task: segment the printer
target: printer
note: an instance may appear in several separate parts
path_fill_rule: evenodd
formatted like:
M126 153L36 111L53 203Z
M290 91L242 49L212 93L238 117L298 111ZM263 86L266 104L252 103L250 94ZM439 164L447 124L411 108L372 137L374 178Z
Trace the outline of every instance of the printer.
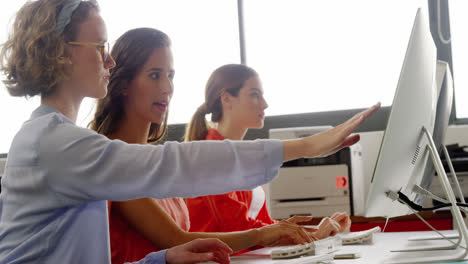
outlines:
M303 158L287 162L280 168L278 177L266 186L267 200L271 216L275 219L284 219L297 215L320 217L329 216L336 212L344 211L351 215L362 215L364 211L365 195L361 148L359 144L355 144L327 157L309 158ZM269 129L269 138L276 139L291 139L309 136L330 128L330 126L321 126L319 127L305 127Z
M460 146L457 142L453 144L446 145L447 150L461 190L465 200L468 200L468 152L466 151L468 147L465 145ZM437 174L434 169L434 175L430 187L429 191L438 196L447 199L446 195ZM449 178L450 183L455 192L456 197L459 198L458 193L455 186L455 181L448 164L447 158L445 155L441 155L441 160L446 173ZM425 199L425 206L435 206L441 204L439 201L430 199Z

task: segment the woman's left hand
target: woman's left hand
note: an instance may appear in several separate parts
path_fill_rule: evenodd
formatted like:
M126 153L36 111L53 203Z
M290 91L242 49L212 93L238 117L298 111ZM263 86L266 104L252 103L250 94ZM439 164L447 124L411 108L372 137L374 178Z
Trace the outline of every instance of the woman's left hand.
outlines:
M229 256L232 252L231 248L226 244L218 239L212 238L208 238L206 239L196 239L184 244L170 248L166 254L166 263L171 264L181 264L196 263L212 261L223 264L227 264L231 262Z

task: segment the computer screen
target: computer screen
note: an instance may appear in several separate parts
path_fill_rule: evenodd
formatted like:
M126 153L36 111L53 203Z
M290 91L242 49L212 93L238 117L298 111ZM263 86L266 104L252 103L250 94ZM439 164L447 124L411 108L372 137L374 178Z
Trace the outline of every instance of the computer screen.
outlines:
M427 147L428 141L423 131L423 127L433 134L436 116L437 94L436 72L437 58L437 50L431 35L428 17L422 9L418 9L416 15L410 37L393 102L382 141L373 176L367 202L365 216L386 216L390 217L408 214L410 210L404 205L388 197L388 191L397 192L401 191L413 201L417 195L412 192L413 184L420 184L430 155Z

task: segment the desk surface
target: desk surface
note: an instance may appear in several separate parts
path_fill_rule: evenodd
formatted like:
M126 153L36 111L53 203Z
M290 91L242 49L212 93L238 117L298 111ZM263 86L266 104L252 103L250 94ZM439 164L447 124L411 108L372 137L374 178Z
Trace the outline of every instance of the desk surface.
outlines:
M397 252L391 252L389 250L405 248L416 246L446 246L451 244L447 241L443 240L419 241L408 241L408 238L413 236L430 235L435 235L435 232L423 231L425 232L403 232L381 233L375 233L373 243L364 245L354 245L344 246L338 251L335 253L358 253L362 256L358 259L342 260L335 260L331 263L338 264L367 264L388 263L392 261L397 261L427 258L446 256L451 256L455 255L456 250L430 251L405 253ZM276 260L257 258L243 258L240 256L231 258L231 263L244 264L248 263L257 264L291 264L298 263L298 261L294 259L288 260ZM443 231L442 233L446 235L456 233L456 231ZM301 264L306 262L301 262Z

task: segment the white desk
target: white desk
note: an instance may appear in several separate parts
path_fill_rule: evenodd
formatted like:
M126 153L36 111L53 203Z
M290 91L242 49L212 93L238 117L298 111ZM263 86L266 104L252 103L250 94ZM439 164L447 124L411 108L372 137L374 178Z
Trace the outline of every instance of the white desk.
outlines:
M433 251L402 253L389 252L393 249L398 249L416 246L439 246L450 245L450 243L444 240L418 241L408 241L408 238L413 236L430 235L437 234L433 232L396 232L392 233L378 233L374 234L374 239L372 244L366 245L359 245L343 246L341 250L340 250L335 253L345 253L349 252L356 253L360 253L361 257L357 259L341 260L335 260L331 263L338 264L371 264L386 263L393 260L409 260L424 257L450 256L454 255L455 250ZM257 258L248 258L248 259L235 256L231 258L231 263L244 264L250 263L255 264L289 264L298 263L294 259L290 260L276 260ZM452 231L442 231L446 235L455 233Z

